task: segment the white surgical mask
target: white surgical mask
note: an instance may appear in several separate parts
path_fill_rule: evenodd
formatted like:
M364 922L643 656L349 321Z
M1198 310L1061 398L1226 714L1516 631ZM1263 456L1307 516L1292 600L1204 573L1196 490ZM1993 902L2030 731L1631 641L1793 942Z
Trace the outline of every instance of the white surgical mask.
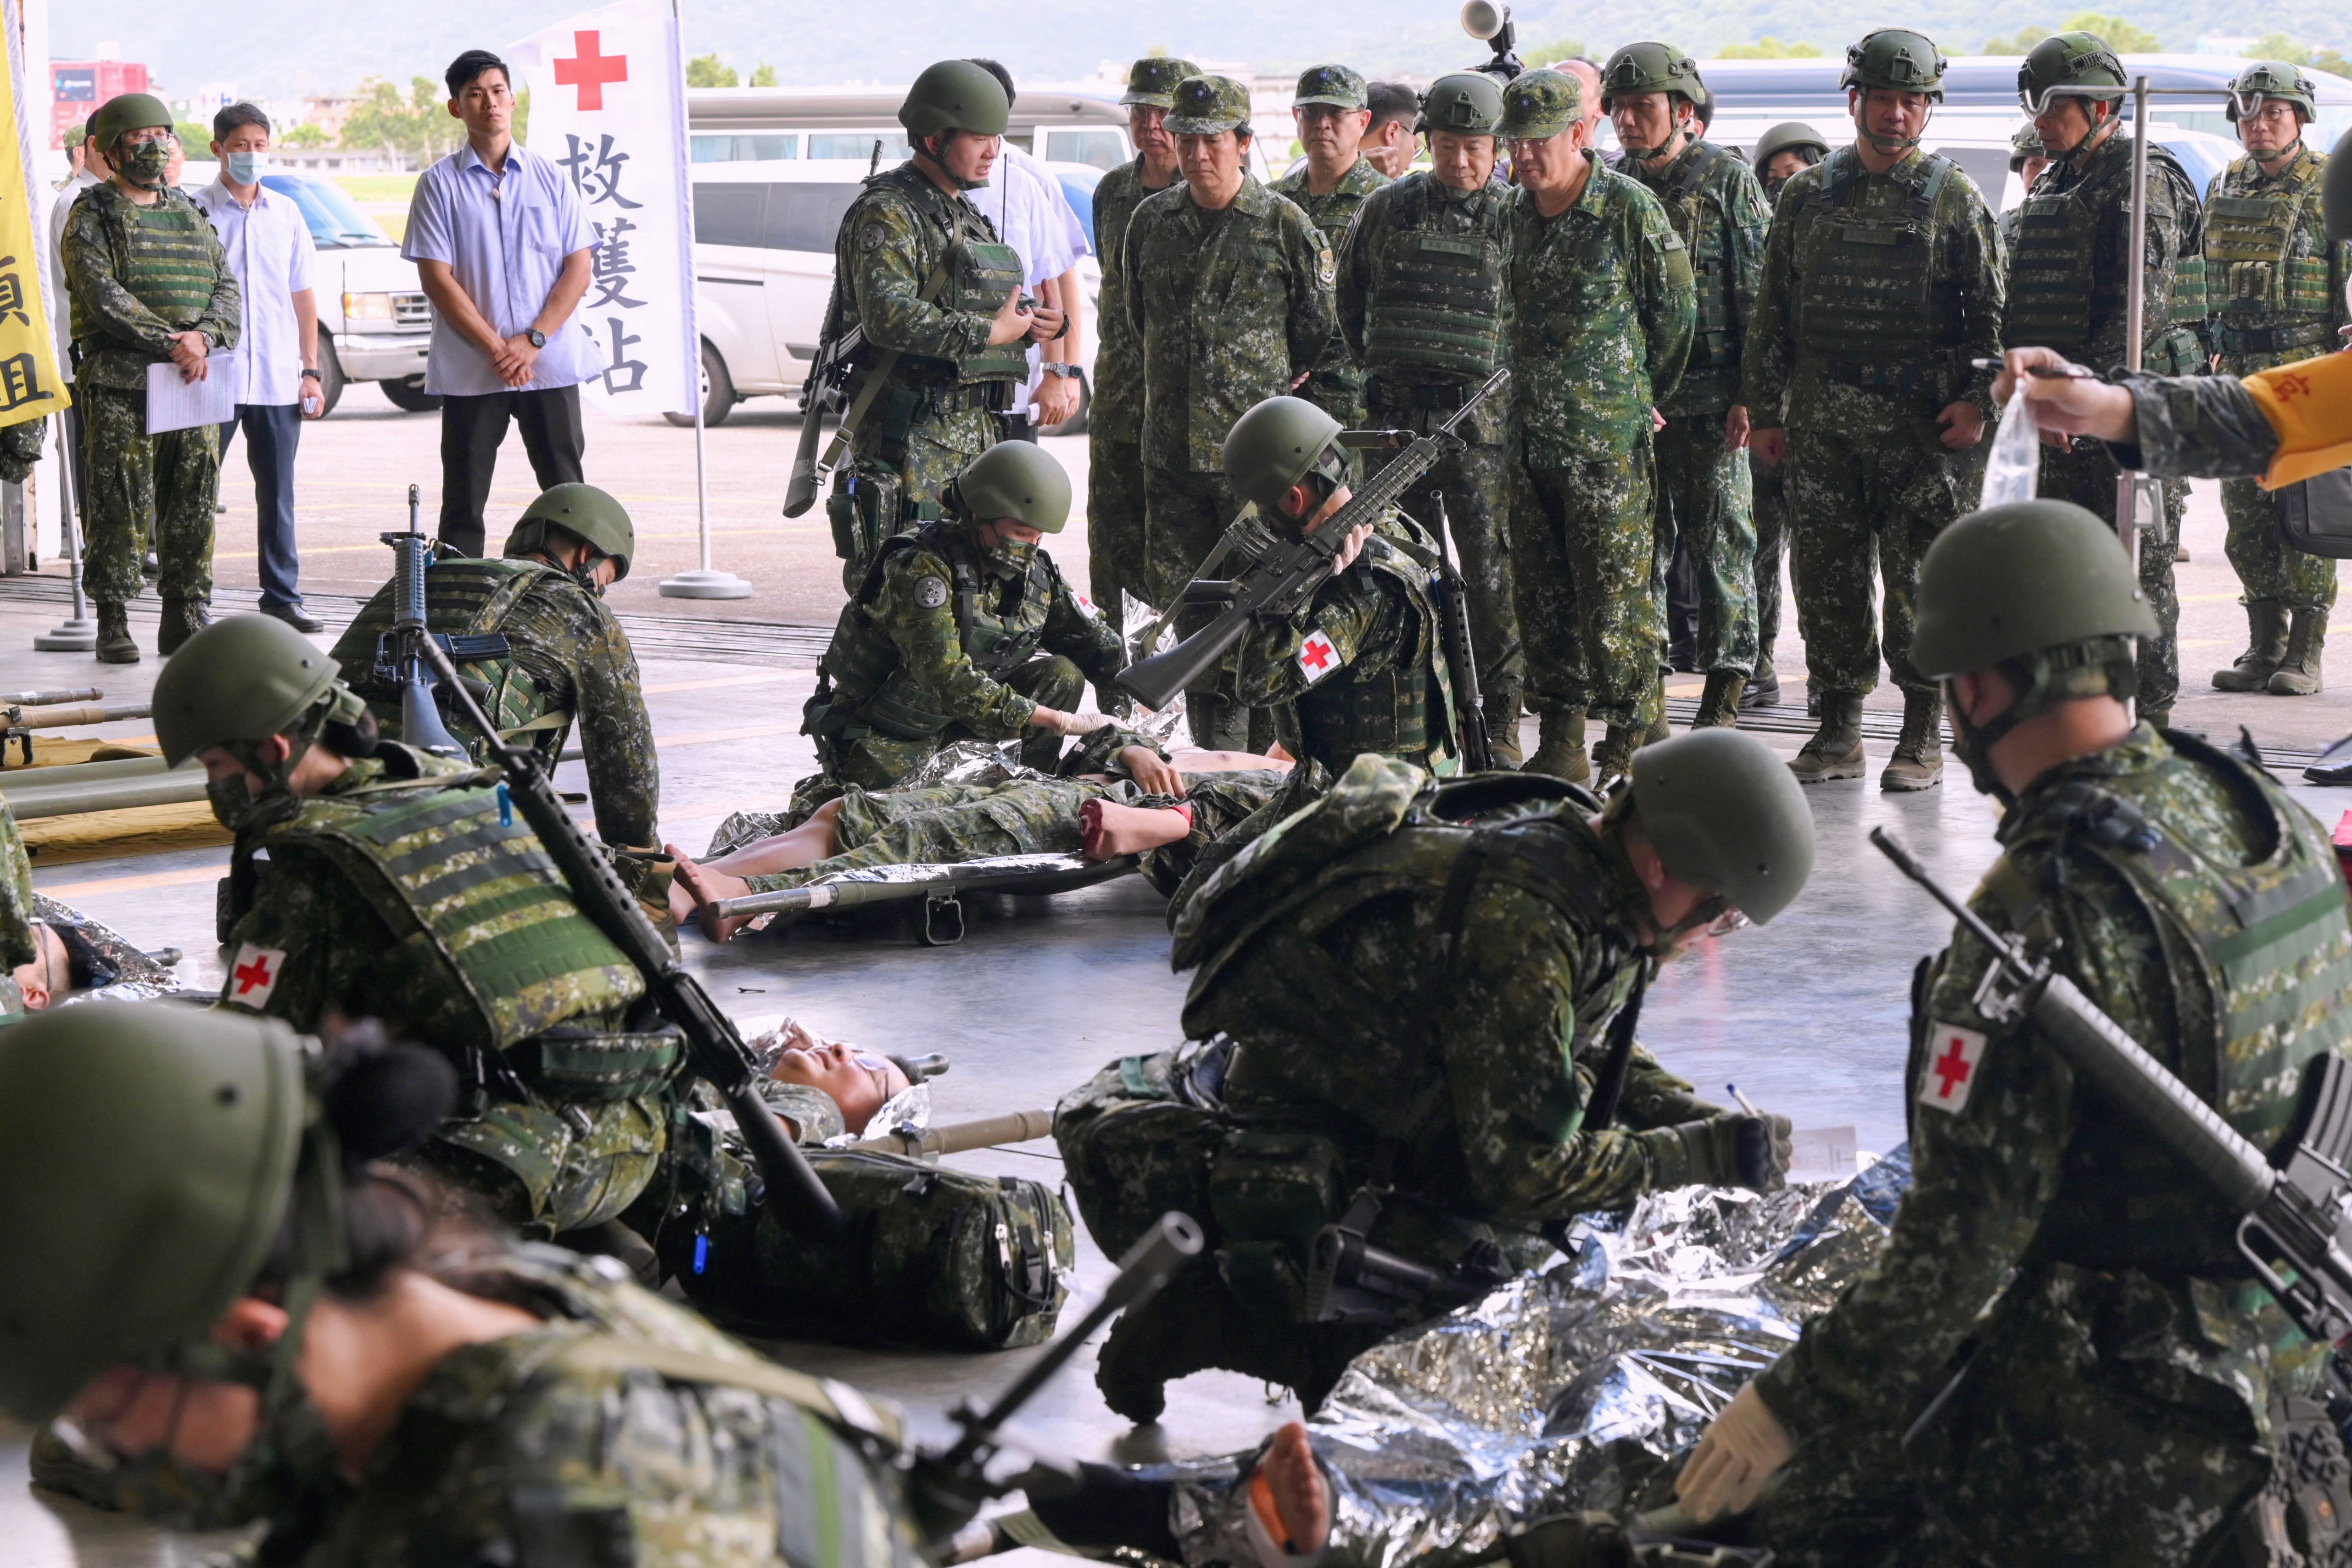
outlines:
M266 152L248 151L228 152L224 159L224 169L229 182L240 185L253 184L267 164Z

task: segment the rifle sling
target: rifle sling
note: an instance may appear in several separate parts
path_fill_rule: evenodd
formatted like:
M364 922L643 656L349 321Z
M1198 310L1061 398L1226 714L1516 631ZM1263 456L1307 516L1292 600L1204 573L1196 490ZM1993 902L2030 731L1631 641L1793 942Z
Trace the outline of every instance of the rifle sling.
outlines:
M885 350L866 371L857 393L843 417L818 468L829 474L836 467L851 445L856 433L901 356L900 350ZM918 303L929 305L950 279L953 247L937 265L919 292Z

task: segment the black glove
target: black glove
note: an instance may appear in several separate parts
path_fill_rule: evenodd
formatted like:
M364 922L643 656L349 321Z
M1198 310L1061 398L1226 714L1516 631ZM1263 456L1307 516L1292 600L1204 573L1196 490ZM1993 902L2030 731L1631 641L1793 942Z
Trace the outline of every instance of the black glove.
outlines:
M1737 1184L1759 1191L1780 1190L1792 1156L1792 1124L1787 1117L1768 1113L1762 1115L1728 1117L1735 1124Z
M1642 1134L1645 1142L1655 1140L1664 1157L1658 1161L1657 1185L1668 1187L1685 1185L1739 1186L1764 1192L1780 1188L1790 1158L1790 1123L1784 1117L1730 1112Z

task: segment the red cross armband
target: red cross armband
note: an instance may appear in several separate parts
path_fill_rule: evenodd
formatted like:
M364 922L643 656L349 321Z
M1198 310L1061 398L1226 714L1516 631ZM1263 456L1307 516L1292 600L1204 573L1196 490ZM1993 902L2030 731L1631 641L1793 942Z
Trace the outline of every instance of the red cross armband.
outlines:
M1930 1025L1927 1058L1914 1097L1919 1104L1956 1115L1965 1110L1989 1045L1989 1036L1979 1030L1935 1020Z

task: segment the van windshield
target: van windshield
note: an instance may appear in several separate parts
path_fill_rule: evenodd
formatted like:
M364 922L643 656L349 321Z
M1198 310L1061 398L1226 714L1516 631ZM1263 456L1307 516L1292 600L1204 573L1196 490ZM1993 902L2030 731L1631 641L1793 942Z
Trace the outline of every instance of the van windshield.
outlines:
M337 247L390 246L393 242L373 220L361 212L341 189L329 182L284 173L264 172L259 182L268 189L289 197L300 211L316 246Z

